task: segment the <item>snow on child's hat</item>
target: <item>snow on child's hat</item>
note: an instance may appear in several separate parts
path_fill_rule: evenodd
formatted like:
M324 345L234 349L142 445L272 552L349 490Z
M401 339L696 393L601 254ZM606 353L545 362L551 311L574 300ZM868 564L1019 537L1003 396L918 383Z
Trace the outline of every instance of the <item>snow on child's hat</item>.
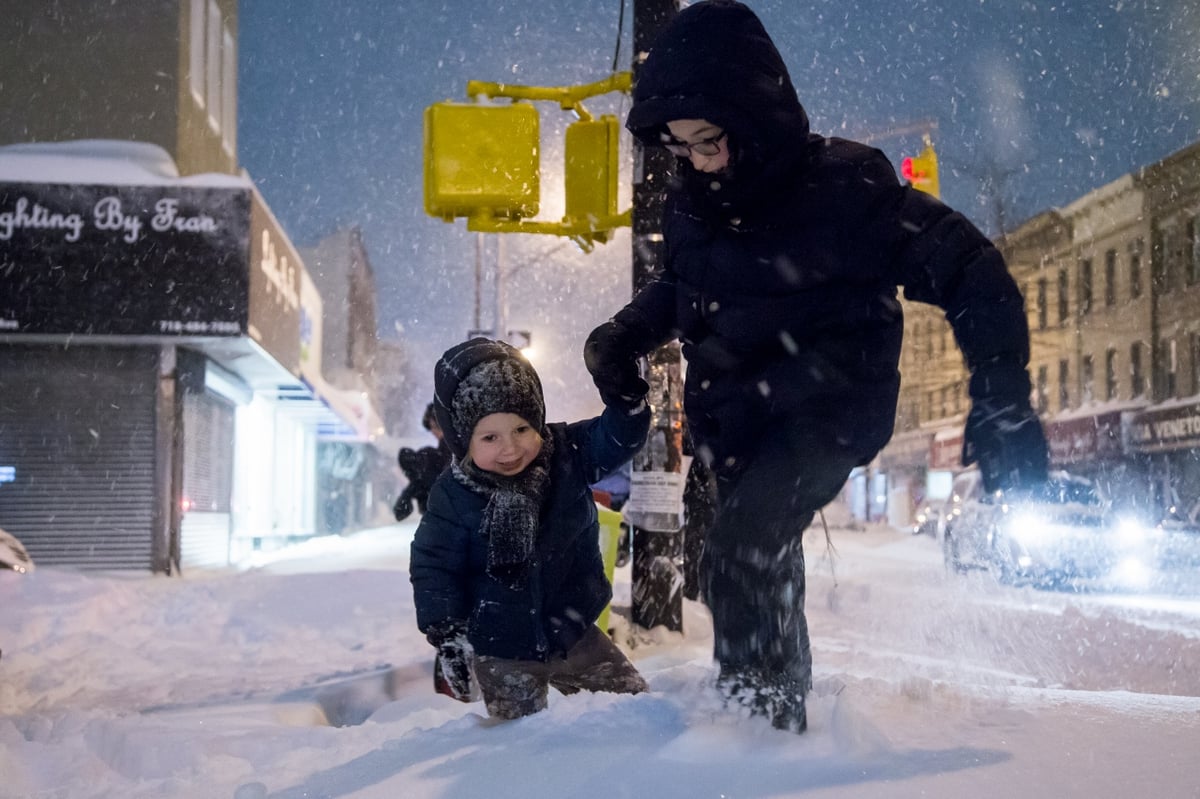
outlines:
M543 391L537 373L519 350L504 342L481 338L475 338L450 348L435 365L435 414L442 429L447 443L457 460L466 456L473 430L480 419L494 413L511 413L519 416L544 435L545 415Z

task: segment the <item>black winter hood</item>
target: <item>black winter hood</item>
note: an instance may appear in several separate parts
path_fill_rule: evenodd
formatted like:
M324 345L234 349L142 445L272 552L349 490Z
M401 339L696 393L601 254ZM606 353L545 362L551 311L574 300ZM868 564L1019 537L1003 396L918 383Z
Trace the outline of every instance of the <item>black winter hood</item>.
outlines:
M633 104L625 126L648 146L661 144L660 135L669 121L681 119L706 119L729 132L738 149L739 157L764 166L804 145L809 133L809 122L780 54L757 16L746 6L732 0L705 0L681 10L659 34L638 73L633 92Z

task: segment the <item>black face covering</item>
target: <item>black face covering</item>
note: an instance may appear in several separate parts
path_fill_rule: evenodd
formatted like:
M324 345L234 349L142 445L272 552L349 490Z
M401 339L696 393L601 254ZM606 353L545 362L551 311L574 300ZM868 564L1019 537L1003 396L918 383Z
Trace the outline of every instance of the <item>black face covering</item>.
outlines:
M783 153L769 164L757 147L743 147L733 134L728 134L724 144L730 149L729 166L717 172L702 172L694 168L686 157L678 159L678 178L681 186L690 197L701 215L715 222L726 223L744 216L776 200L781 186L786 185L785 178L797 165L797 154L802 149L798 142L795 153Z

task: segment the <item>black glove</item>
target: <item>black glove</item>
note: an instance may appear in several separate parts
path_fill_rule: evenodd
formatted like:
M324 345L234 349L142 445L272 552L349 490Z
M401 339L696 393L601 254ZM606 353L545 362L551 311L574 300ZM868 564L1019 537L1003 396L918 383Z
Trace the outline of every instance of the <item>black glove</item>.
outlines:
M962 460L965 466L978 461L984 488L989 491L1033 488L1046 482L1048 469L1048 451L1042 425L1026 399L1006 400L998 398L985 398L974 401L965 424Z
M609 406L632 409L638 407L649 391L649 384L639 375L638 360L641 354L636 350L633 335L626 326L610 319L593 330L586 341L584 355L585 364L605 404Z
M465 621L450 619L431 627L427 632L426 639L437 649L437 658L444 678L454 697L462 701L472 701L479 696L472 673L473 651L467 637L467 625Z
M413 511L413 504L410 497L406 491L399 496L394 505L394 515L397 521L402 521L408 517Z

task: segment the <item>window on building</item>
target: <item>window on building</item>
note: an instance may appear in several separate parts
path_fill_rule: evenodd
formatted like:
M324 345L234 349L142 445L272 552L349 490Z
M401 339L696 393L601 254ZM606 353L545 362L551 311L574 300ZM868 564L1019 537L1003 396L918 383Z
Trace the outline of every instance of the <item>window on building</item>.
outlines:
M228 28L222 28L221 100L222 108L222 143L228 154L233 155L236 150L236 118L237 66L236 49L233 36Z
M1036 384L1036 410L1038 414L1043 414L1047 412L1049 407L1048 367L1044 365L1038 366Z
M1142 344L1139 342L1134 342L1130 347L1130 365L1131 387L1131 396L1136 398L1142 396L1145 392L1145 377L1142 359Z
M1115 349L1111 348L1106 351L1105 366L1105 399L1110 401L1116 399L1118 395L1117 364L1117 353Z
M1081 259L1079 266L1080 273L1079 294L1079 312L1080 316L1089 314L1092 308L1094 296L1092 259Z
M1059 403L1059 411L1065 411L1070 408L1069 373L1069 360L1063 359L1059 361L1058 387Z
M1168 275L1169 248L1170 238L1169 233L1159 230L1154 232L1151 245L1150 262L1152 293L1157 292L1160 296L1168 291L1167 279Z
M1069 316L1069 276L1067 270L1064 269L1059 271L1058 280L1058 319L1059 325L1064 325L1068 322Z
M1039 330L1045 330L1048 325L1048 284L1046 278L1040 278L1037 284L1036 306L1037 316L1037 326Z
M1189 334L1189 371L1190 377L1189 394L1192 395L1200 394L1200 334L1194 332Z
M206 0L190 0L189 13L189 35L188 39L189 53L189 85L193 98L199 105L203 106L205 101L205 30Z
M1131 300L1140 297L1143 291L1142 280L1142 262L1143 240L1139 237L1129 246L1129 287Z
M1109 249L1105 254L1105 303L1107 307L1111 307L1115 305L1117 300L1117 279L1116 275L1117 267L1117 253L1115 249Z
M1177 349L1176 341L1172 339L1164 343L1165 389L1165 399L1173 398L1177 396L1177 392L1178 386L1177 382L1178 372Z
M1186 230L1185 263L1185 279L1188 287L1200 282L1200 232L1197 228L1200 224L1200 216L1193 216L1188 220Z
M1081 405L1091 403L1095 398L1094 373L1094 362L1091 354L1087 354L1082 357L1081 362Z
M210 126L215 130L220 130L222 109L220 80L221 76L221 60L220 56L221 36L221 17L220 10L215 0L209 0L207 14L205 68L206 82L205 101Z
M927 320L925 331L926 353L927 358L932 359L934 355L934 337L933 324L932 320Z

